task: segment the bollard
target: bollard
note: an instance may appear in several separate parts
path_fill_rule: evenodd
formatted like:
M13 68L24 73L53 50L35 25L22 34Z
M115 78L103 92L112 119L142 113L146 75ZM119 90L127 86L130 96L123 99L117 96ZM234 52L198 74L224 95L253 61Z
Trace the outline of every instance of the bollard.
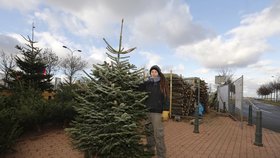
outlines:
M263 146L262 141L262 113L259 109L257 112L256 124L256 128L255 139L254 145L259 146Z
M232 108L232 115L235 116L235 105L233 103Z
M249 105L248 119L248 125L251 126L252 126L252 105Z
M93 158L92 153L91 151L85 151L84 154L84 158Z
M199 108L197 105L195 112L195 118L194 125L194 129L193 133L199 133L199 120L198 116L199 118L198 113Z
M225 114L226 110L226 102L223 102L223 111Z

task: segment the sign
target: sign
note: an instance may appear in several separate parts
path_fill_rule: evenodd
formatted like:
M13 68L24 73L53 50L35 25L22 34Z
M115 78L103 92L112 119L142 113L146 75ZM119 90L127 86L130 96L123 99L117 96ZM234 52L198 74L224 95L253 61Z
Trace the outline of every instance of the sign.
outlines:
M215 84L221 84L225 83L226 79L226 76L215 76Z

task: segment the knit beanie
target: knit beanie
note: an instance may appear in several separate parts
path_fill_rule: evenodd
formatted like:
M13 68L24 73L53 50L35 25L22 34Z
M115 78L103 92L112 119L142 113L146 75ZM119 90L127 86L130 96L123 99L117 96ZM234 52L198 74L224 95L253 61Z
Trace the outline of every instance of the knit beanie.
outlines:
M151 72L153 69L157 71L159 75L160 73L161 75L161 68L160 70L159 66L155 65L151 67L150 70L150 75L151 73Z

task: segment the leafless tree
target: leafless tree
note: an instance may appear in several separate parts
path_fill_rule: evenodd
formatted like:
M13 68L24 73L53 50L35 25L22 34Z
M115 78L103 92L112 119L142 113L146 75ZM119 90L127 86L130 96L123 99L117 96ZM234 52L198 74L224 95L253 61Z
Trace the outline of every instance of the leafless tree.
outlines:
M280 77L279 75L275 81L275 99L276 97L275 101L278 101L278 94L280 90Z
M59 62L60 62L58 56L51 50L53 49L45 49L43 53L41 54L41 58L42 58L46 65L46 73L49 74L54 75L54 73L58 70Z
M261 85L259 88L258 87L257 94L263 97L267 98L268 95L272 93L272 91L268 84L263 84L265 85Z
M278 94L279 96L280 86L280 82L277 82L276 89L276 101L280 100L277 98L279 97Z
M233 77L234 73L232 68L227 67L223 67L219 69L218 70L218 74L221 76L225 76L226 78L225 84L229 84L233 82Z
M62 67L63 71L63 72L66 76L67 77L66 82L70 85L72 85L75 81L75 76L77 72L83 70L86 66L87 65L86 61L82 60L80 56L76 56L72 54L70 55L69 55L64 59L62 61L60 65Z
M275 96L276 94L276 81L271 81L273 82L269 82L267 86L270 90L271 92L271 102L273 99L273 92L275 97L277 96Z
M15 62L14 55L10 54L11 55L6 54L2 49L0 56L1 56L0 66L0 70L3 72L4 76L3 80L4 82L4 86L7 87L7 82L9 79L9 73L11 69L15 68L16 64Z

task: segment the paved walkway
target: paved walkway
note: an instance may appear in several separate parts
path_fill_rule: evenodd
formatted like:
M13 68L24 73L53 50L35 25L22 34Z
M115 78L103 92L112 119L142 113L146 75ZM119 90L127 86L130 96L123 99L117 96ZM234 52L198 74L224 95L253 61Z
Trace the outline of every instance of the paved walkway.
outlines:
M198 134L193 133L193 126L182 122L179 123L171 121L166 124L166 138L165 138L168 151L168 157L173 158L187 158L191 157L198 158L198 157L205 158L220 158L273 158L280 157L280 134L263 128L263 147L258 147L253 144L255 137L255 127L249 126L248 127L245 121L242 130L239 122L234 122L231 118L227 117L218 117L205 121L200 127L200 133Z
M280 157L280 133L274 132L263 128L263 147L258 147L253 144L255 136L255 126L247 126L245 121L242 130L239 122L235 121L228 117L206 117L201 125L199 129L200 133L198 134L193 133L193 126L188 121L177 122L171 120L164 122L165 128L165 138L167 150L167 154L169 158L212 158L225 158L275 158ZM72 149L69 140L62 129L56 129L39 136L35 136L23 139L17 144L15 148L17 152L4 156L7 158L82 158L84 154Z

